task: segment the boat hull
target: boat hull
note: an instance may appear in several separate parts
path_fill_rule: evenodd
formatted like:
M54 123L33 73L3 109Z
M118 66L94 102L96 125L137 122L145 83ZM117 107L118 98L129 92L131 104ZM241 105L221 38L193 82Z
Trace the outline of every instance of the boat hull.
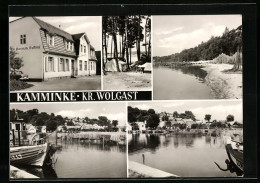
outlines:
M243 172L243 153L238 151L239 150L234 150L230 144L227 144L226 146L226 150L229 158L236 167L237 168L241 171Z
M13 165L26 165L39 166L43 166L45 159L49 149L49 144L47 143L43 144L34 146L30 146L12 147L10 149L10 164Z

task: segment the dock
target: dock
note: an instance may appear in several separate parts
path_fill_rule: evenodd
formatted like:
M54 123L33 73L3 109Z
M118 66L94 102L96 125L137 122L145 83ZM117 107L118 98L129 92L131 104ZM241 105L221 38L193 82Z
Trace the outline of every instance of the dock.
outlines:
M40 178L27 172L23 170L17 168L11 165L10 166L10 178L13 179L28 178L33 179L37 179Z
M58 133L56 137L62 141L66 141L66 140L70 141L74 140L83 141L81 140L94 141L98 141L106 143L107 142L114 142L120 144L126 144L126 134L122 132L80 132L76 133ZM50 137L49 139L46 140L50 140Z
M135 178L137 177L142 178L176 178L180 176L178 176L164 171L154 168L150 167L146 165L132 161L129 161L128 166L129 166L128 169L130 177Z

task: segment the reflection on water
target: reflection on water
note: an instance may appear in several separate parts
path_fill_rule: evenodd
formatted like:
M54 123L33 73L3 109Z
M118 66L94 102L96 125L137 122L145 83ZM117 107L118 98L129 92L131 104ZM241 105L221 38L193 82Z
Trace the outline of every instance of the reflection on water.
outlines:
M57 158L57 162L51 166L41 167L43 168L31 167L19 167L22 169L30 173L42 178L95 178L126 177L127 172L126 161L126 149L125 145L109 144L105 144L101 142L97 141L89 141L64 141L61 143L62 147L61 149L56 151L55 158Z
M201 66L188 66L180 67L166 66L168 67L160 66L153 66L154 82L154 99L208 99L213 98L210 88L206 85L205 80L206 75L207 77L207 72L201 69Z
M177 134L179 135L171 134L164 135L142 134L128 134L129 146L129 160L139 162L158 169L184 177L215 177L232 176L236 176L235 172L225 171L221 171L218 167L214 162L218 163L220 167L227 167L225 160L229 158L226 153L224 142L223 135L213 137L209 135L207 136L192 134Z

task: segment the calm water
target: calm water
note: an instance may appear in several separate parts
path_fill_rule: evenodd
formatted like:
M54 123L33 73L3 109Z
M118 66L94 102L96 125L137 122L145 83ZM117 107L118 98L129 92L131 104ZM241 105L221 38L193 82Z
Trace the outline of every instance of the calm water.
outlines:
M61 142L62 148L63 149L56 151L55 158L57 158L57 162L50 167L39 168L25 167L20 167L28 172L40 177L45 178L106 178L127 177L126 152L125 145L103 145L102 143L85 141L80 142L76 141L73 142Z
M223 141L223 137L214 137L198 135L175 135L171 134L166 136L167 135L157 135L135 134L128 134L129 148L129 160L145 164L152 167L183 177L227 177L236 176L236 174L228 171L222 171L218 169L214 162L218 163L222 169L226 169L227 165L225 164L225 160L228 159ZM143 153L145 158L143 160Z
M210 88L205 84L205 78L208 72L202 70L200 66L193 66L177 67L179 68L174 67L170 68L171 67L159 66L153 66L153 86L154 99L160 100L169 99L209 99L213 98Z

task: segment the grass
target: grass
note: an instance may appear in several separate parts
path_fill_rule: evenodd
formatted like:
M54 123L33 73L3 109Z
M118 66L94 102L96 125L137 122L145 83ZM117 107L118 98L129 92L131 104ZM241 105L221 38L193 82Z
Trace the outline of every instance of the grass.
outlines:
M29 84L23 81L17 80L10 80L10 91L20 90L28 88L34 86L31 84Z

